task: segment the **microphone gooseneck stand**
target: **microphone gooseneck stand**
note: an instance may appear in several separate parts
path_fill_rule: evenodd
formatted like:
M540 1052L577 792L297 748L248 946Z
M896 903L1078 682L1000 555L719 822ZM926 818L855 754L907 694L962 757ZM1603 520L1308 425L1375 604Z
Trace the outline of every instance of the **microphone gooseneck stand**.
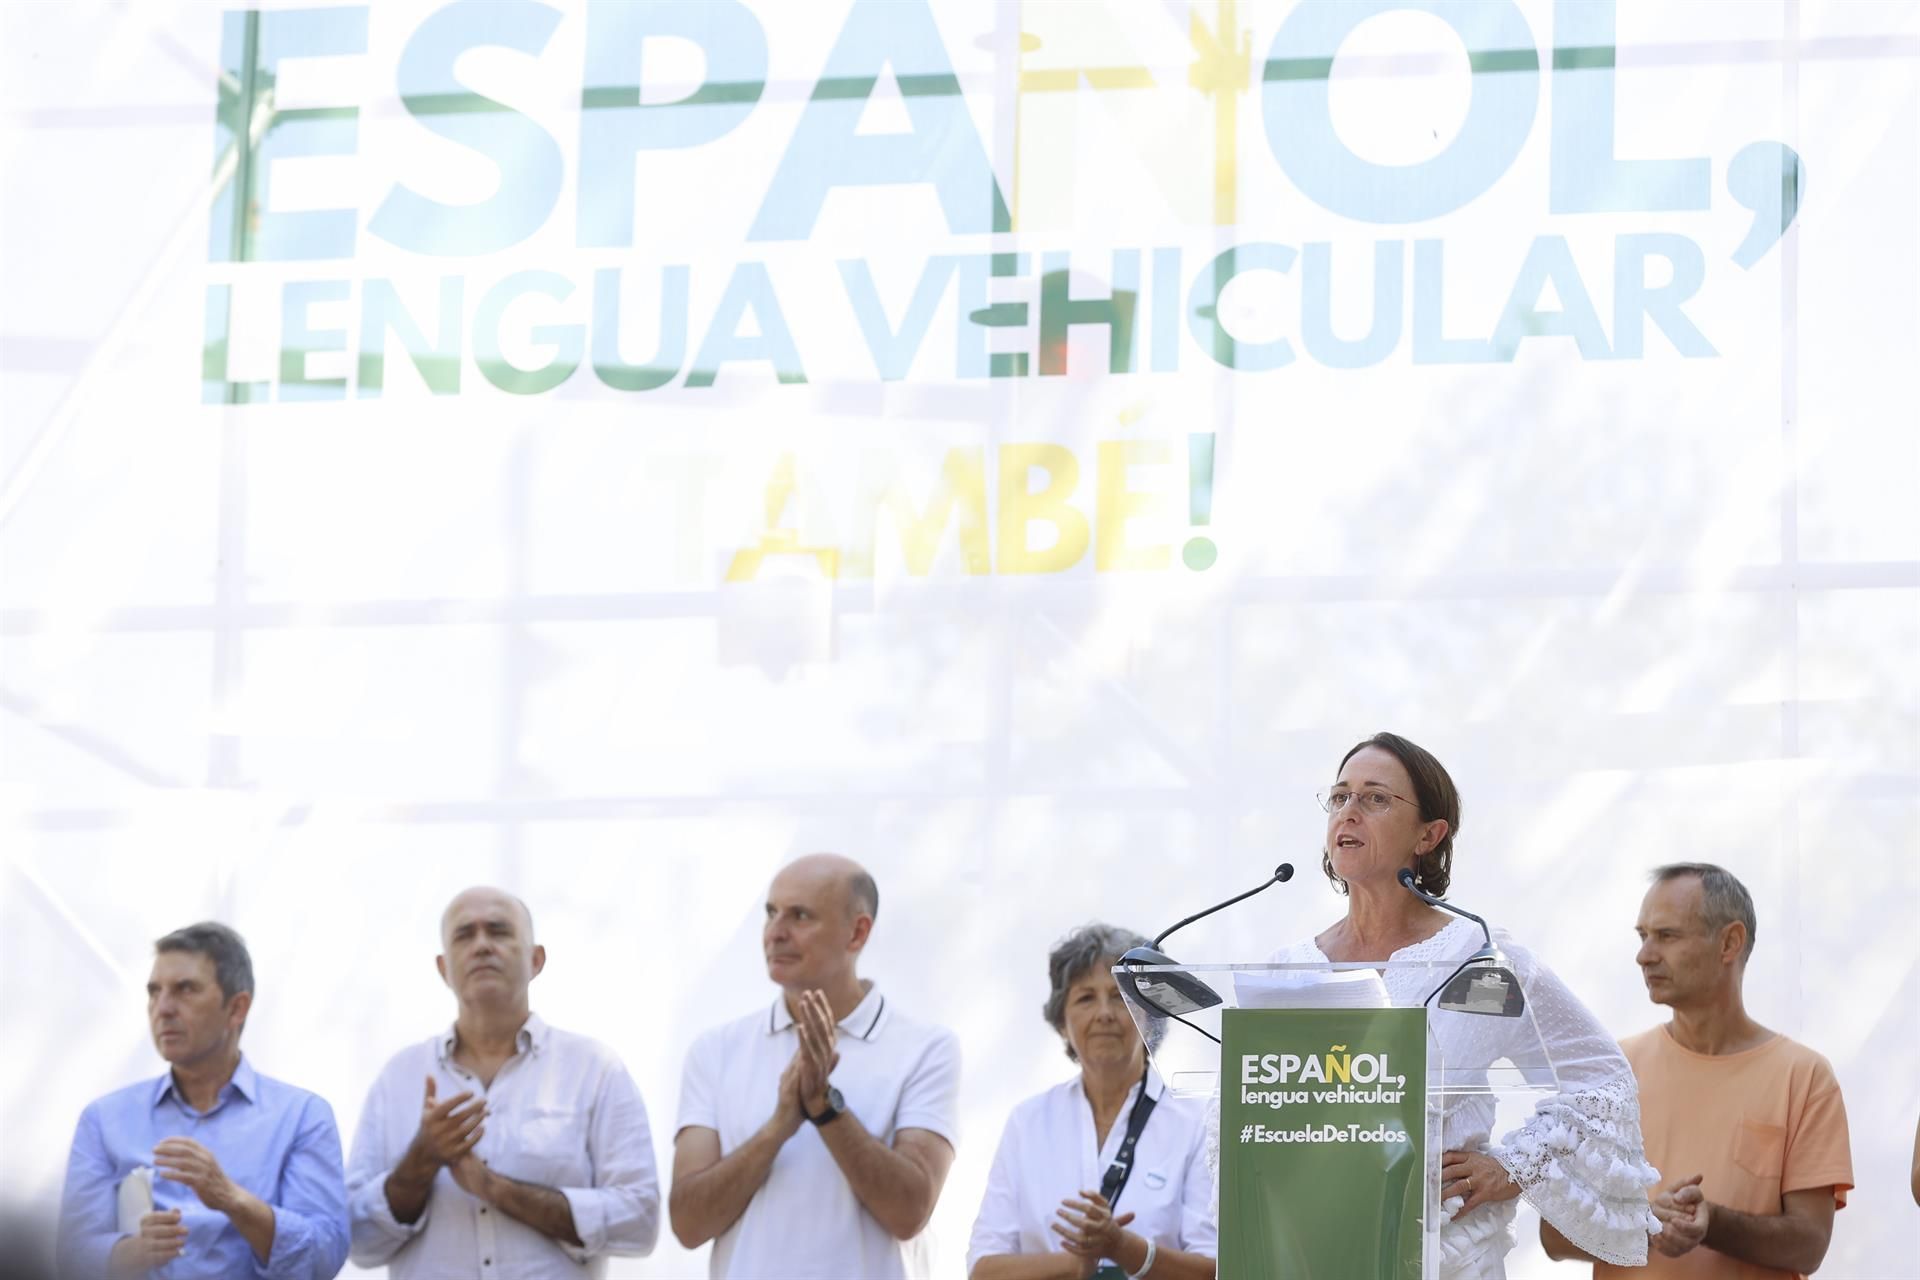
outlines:
M1160 966L1173 965L1178 962L1158 950L1164 940L1188 925L1264 891L1275 884L1284 883L1292 878L1294 871L1292 863L1281 863L1269 878L1253 888L1180 920L1157 935L1149 946L1132 948L1118 960L1120 965L1132 967L1141 965ZM1172 975L1166 982L1202 1007L1220 1003L1218 995L1194 980L1176 981L1185 975ZM1158 1011L1192 1029L1218 1045L1219 1038L1176 1012L1155 1006Z

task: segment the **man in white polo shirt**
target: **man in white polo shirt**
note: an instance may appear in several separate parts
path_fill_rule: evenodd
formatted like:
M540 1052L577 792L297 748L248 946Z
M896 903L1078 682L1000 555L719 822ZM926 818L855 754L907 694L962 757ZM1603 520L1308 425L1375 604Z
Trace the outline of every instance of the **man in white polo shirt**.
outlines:
M900 1280L909 1274L907 1248L931 1217L955 1153L959 1044L951 1031L907 1018L855 970L877 915L877 887L864 869L846 858L818 853L798 860L777 874L768 892L763 946L769 977L782 990L770 1006L704 1033L688 1052L683 1079L668 1213L675 1236L689 1249L713 1240L709 1274L719 1280Z

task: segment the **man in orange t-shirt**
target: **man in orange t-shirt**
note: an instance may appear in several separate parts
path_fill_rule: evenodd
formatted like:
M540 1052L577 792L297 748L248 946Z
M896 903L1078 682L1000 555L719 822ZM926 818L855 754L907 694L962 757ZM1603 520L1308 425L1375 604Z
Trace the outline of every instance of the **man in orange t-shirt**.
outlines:
M1828 1249L1834 1215L1853 1184L1845 1110L1836 1078L1824 1056L1754 1022L1745 1011L1741 985L1754 942L1755 918L1751 897L1736 877L1713 864L1683 863L1656 868L1636 926L1642 942L1637 957L1652 1001L1672 1009L1671 1021L1623 1041L1622 1047L1637 1077L1647 1159L1663 1174L1652 1208L1663 1225L1643 1269L1594 1262L1595 1280L1659 1277L1693 1280L1783 1280L1815 1271ZM1541 1242L1555 1260L1588 1258L1543 1221Z

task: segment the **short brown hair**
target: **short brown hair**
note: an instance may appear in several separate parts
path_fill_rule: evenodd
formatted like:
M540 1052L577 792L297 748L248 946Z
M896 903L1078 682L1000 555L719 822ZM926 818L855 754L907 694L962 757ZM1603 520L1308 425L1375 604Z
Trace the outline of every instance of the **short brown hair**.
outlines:
M1461 822L1460 794L1446 769L1433 754L1403 736L1381 731L1354 745L1340 760L1341 770L1357 752L1372 747L1394 756L1409 773L1422 822L1442 820L1447 823L1446 835L1431 849L1417 859L1413 869L1416 887L1436 897L1444 897L1450 884L1453 844ZM1346 883L1334 873L1330 851L1323 849L1323 871L1338 893L1347 893Z
M229 926L214 921L205 921L177 929L156 940L154 945L156 955L168 952L183 952L205 955L212 964L216 983L221 992L223 1003L242 993L251 994L255 987L249 951L241 935Z

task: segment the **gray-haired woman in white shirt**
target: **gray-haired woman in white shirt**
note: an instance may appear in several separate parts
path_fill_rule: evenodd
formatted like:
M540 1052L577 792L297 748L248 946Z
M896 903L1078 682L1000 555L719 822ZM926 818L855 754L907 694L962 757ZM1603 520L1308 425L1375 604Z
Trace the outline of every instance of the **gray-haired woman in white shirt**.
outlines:
M1007 1120L970 1241L969 1280L1212 1280L1216 1273L1212 1181L1207 1162L1204 1108L1196 1101L1173 1098L1147 1064L1146 1052L1110 971L1119 956L1146 938L1111 926L1092 923L1057 942L1049 957L1051 991L1043 1012L1079 1069L1078 1075L1019 1104Z

